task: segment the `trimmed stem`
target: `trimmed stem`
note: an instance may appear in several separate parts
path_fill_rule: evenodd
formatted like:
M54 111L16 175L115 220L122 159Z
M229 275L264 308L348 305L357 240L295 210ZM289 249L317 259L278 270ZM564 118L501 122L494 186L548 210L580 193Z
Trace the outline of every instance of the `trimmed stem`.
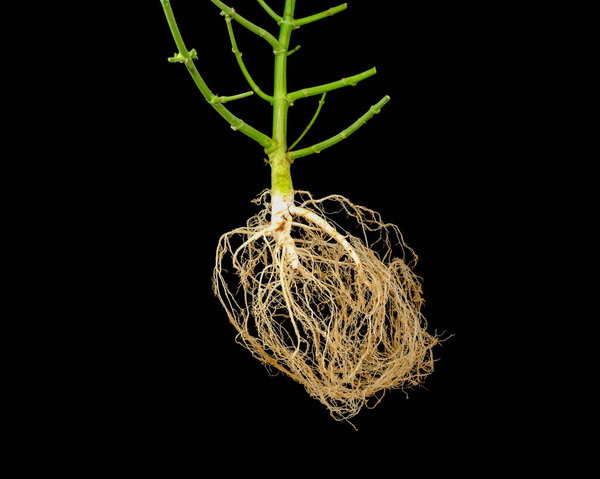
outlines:
M296 26L300 26L317 21L330 16L337 13L341 12L347 8L347 3L338 6L317 14L305 17L301 19L295 20L294 23Z
M287 153L287 123L289 104L287 96L287 52L293 27L292 23L295 6L295 0L286 0L283 19L280 25L280 33L278 41L282 48L275 55L273 109L273 139L276 146L269 156L271 168L272 190L272 196L293 197L293 188L290 171L291 162Z
M225 107L219 102L215 102L213 98L218 98L209 88L200 75L194 64L193 59L197 57L196 50L188 51L184 43L172 11L169 0L161 0L162 5L172 34L179 52L175 57L169 59L169 61L183 63L186 67L200 91L207 101L224 119L230 123L232 129L237 130L256 141L265 148L268 148L273 142L271 138L255 129L234 115Z
M220 8L226 14L230 16L239 23L245 27L252 32L263 38L272 46L274 50L280 50L281 46L275 37L262 28L247 20L243 17L235 12L235 9L229 7L223 3L219 0L211 0L211 2Z
M276 22L280 23L283 19L278 15L268 6L264 0L257 0L258 2L263 8Z
M248 83L254 92L261 98L265 100L270 103L272 103L273 99L270 95L265 94L258 86L254 81L248 71L242 59L242 54L239 50L236 41L232 25L231 24L231 17L226 13L225 18L227 27L230 39L232 46L232 51L235 55L236 59L241 70Z
M289 153L289 157L291 161L315 153L320 153L321 151L334 145L345 139L368 121L371 117L380 112L380 110L390 99L390 97L386 95L376 104L371 107L367 112L351 125L340 133L326 140L316 144L310 147L294 151Z
M316 120L321 110L323 103L324 105L326 93L324 92L322 95L321 100L319 101L317 109L313 117L303 132L298 138L289 148L291 150L297 145L310 129Z
M271 175L271 192L272 198L278 197L287 198L292 198L294 193L293 185L290 170L291 162L288 156L285 154L278 154L270 157Z
M374 67L359 74L333 82L309 88L298 90L289 94L288 98L291 103L298 99L312 96L348 86L354 86L359 82L376 74L376 68Z

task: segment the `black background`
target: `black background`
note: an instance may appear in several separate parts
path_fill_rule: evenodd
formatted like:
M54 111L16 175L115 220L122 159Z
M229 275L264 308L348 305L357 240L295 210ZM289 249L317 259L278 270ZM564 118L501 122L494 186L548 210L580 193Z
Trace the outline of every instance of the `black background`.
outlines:
M71 234L68 238L73 321L65 321L62 380L71 393L63 400L72 437L81 440L78 455L101 451L107 458L175 451L187 459L211 460L219 450L269 455L280 449L315 459L341 444L347 456L337 456L346 466L353 455L390 453L406 461L422 454L470 468L473 456L491 458L494 464L532 454L528 439L539 432L541 411L535 402L535 362L522 353L526 320L536 307L522 293L534 279L522 255L537 248L527 232L545 225L530 185L542 176L538 165L548 159L534 152L541 134L533 126L540 107L538 81L531 74L541 57L538 42L527 33L527 18L492 6L421 2L350 2L346 11L292 33L292 46L303 45L289 60L290 90L332 81L376 67L378 74L352 87L329 93L320 117L302 144L306 146L341 131L387 93L392 100L355 135L318 155L301 158L293 165L294 186L320 196L336 192L380 212L385 220L399 225L405 240L421 257L415 272L422 276L429 329L448 337L437 350L436 370L419 390L389 392L374 410L365 409L349 424L332 420L326 409L290 379L272 375L233 340L236 336L210 286L218 236L242 224L257 211L250 201L270 184L262 148L232 128L207 105L183 66L166 62L176 49L158 0L108 7L103 3L79 7L76 32L84 61L69 65L71 74L65 81L73 142L61 145L63 156L58 168ZM211 2L179 0L171 3L187 46L198 51L197 67L214 93L229 96L249 89L236 63L222 16ZM272 51L267 43L234 23L239 48L254 79L268 94L272 87ZM259 130L270 132L270 106L256 96L227 104L234 113ZM311 118L319 97L299 101L290 111L290 138L295 138ZM239 13L276 34L276 25L255 1L229 1ZM298 0L298 18L331 6L315 0ZM505 325L523 324L518 335ZM271 7L281 11L284 2L272 0ZM508 444L502 439L508 432L514 439ZM517 282L513 269L524 271Z

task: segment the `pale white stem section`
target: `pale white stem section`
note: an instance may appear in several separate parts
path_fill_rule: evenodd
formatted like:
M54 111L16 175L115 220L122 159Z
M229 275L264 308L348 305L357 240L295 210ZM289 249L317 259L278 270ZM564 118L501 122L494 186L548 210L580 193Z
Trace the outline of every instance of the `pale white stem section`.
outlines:
M291 236L291 220L290 207L293 207L293 197L286 196L274 195L272 198L272 204L271 227L273 234L277 244L282 250L282 254L283 258L289 257L292 268L297 269L299 265L299 261L294 242Z
M362 263L355 250L346 239L343 235L338 232L333 226L324 219L311 211L303 208L292 205L288 207L289 214L301 217L316 225L342 246L348 255L356 263L359 273L362 269Z

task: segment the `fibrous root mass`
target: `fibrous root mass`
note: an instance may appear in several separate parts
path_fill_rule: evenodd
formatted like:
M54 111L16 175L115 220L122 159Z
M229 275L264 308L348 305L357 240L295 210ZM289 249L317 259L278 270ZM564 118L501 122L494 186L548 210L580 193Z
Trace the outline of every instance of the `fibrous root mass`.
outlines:
M375 211L356 205L338 194L315 200L309 192L297 191L294 198L272 197L267 189L254 201L264 207L243 226L221 236L218 244L213 280L215 293L225 308L242 344L258 359L301 383L310 395L323 403L337 420L352 418L369 401L377 403L388 388L405 388L419 385L433 369L432 347L439 341L427 332L421 309L423 301L421 284L413 269L417 256L405 244L397 227L383 222Z

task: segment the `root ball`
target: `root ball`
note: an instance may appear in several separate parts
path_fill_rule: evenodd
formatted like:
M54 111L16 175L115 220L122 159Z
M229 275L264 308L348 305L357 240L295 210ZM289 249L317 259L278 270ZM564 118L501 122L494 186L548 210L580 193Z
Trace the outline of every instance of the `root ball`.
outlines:
M310 395L325 405L336 420L346 420L356 415L370 398L377 404L387 389L414 387L433 371L432 349L438 340L427 332L421 309L423 301L420 280L412 271L417 256L405 244L397 227L383 222L376 212L356 205L338 194L315 200L309 192L297 191L295 206L290 208L289 241L277 240L270 216L269 192L265 191L255 201L264 207L243 226L221 236L218 244L213 279L215 293L226 310L230 321L238 332L238 339L256 358L301 383Z

